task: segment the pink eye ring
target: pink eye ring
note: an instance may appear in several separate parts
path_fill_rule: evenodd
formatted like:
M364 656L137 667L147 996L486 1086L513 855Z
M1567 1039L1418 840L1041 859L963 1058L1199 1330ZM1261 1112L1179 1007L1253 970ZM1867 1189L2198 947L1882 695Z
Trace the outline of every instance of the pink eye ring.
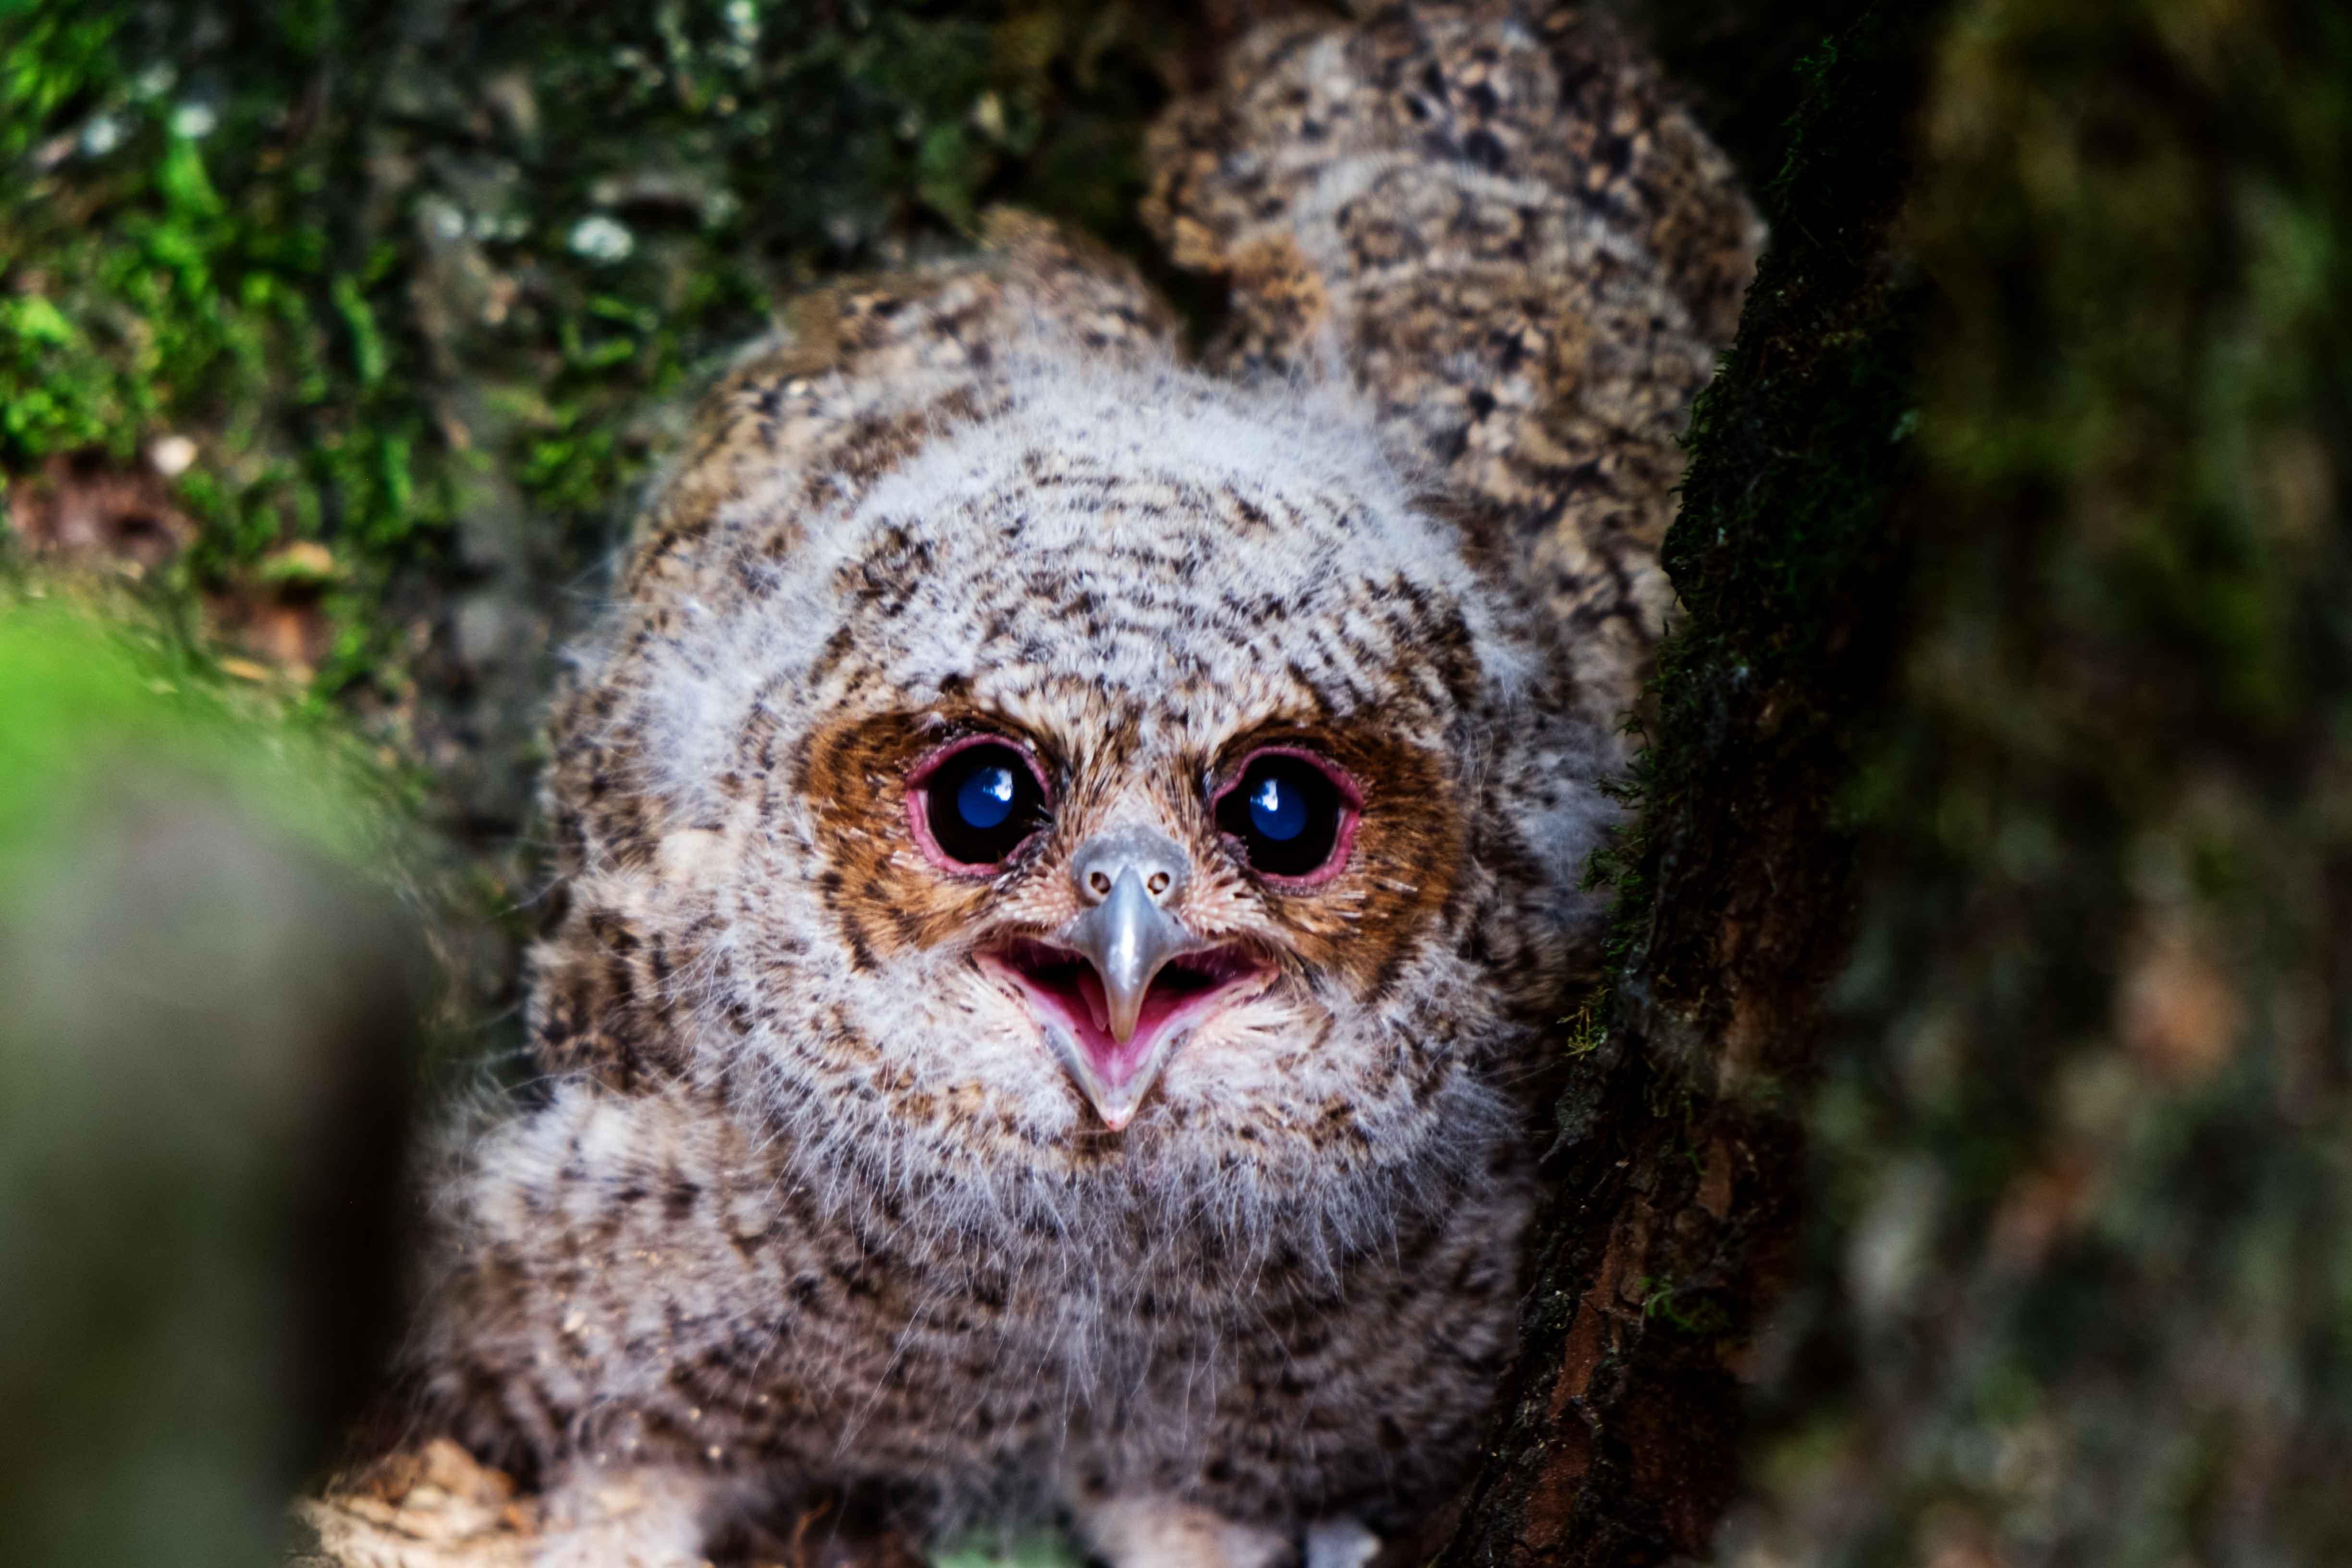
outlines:
M993 873L1048 822L1049 794L1043 772L1027 749L998 734L976 734L949 743L925 757L908 774L908 804L910 826L919 847L936 866L960 876Z
M1317 753L1299 747L1268 746L1248 754L1233 778L1210 801L1214 820L1255 871L1271 884L1289 890L1318 887L1336 877L1347 861L1363 802L1360 791L1342 768Z

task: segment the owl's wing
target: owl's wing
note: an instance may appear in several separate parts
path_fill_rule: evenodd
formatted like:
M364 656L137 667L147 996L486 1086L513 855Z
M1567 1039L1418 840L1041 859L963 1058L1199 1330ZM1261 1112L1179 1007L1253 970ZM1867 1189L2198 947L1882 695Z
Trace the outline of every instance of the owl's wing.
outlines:
M1503 0L1388 8L1359 24L1306 16L1264 25L1234 47L1213 90L1175 105L1152 132L1147 218L1181 267L1223 275L1233 283L1234 315L1213 353L1227 370L1264 374L1336 354L1369 395L1397 458L1468 502L1498 531L1506 563L1559 618L1586 710L1605 722L1633 705L1672 596L1657 560L1684 462L1677 444L1693 398L1731 335L1764 233L1725 159L1664 92L1654 69L1601 17Z

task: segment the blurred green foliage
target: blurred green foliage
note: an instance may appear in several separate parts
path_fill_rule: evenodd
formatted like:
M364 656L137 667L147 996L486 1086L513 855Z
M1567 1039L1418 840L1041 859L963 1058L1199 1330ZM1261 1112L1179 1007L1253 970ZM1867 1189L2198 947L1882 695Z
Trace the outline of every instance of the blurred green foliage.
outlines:
M52 856L54 843L110 792L134 793L150 774L247 800L265 802L277 829L324 856L354 864L378 859L401 821L402 799L396 784L334 727L223 679L202 651L151 617L118 613L67 598L30 597L21 585L0 580L0 867L14 866L29 855ZM0 869L0 889L15 882Z
M422 974L389 869L404 863L397 813L370 765L331 731L230 688L180 639L0 584L0 1519L8 1562L47 1568L261 1563L278 1549L289 1489L329 1460L389 1347L399 1293L398 1176L421 1058L414 1047Z

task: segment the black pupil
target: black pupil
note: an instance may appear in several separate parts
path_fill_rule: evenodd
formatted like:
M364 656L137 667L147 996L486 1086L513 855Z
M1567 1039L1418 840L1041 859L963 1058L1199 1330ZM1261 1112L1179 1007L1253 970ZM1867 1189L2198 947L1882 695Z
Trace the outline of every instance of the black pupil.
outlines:
M971 746L948 759L926 782L928 826L941 853L959 863L982 867L1002 861L1039 826L1043 815L1043 795L1025 761L1009 746L991 743Z
M1342 802L1337 787L1323 771L1301 758L1271 755L1253 761L1239 782L1217 802L1219 827L1241 843L1253 868L1274 876L1307 876L1325 867L1335 847L1341 822Z

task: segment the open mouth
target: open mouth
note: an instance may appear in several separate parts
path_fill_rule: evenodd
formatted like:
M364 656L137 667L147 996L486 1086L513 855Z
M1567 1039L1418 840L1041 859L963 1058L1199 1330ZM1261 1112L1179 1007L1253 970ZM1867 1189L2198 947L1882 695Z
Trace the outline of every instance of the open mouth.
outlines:
M1052 1036L1057 1024L1080 1059L1067 1064L1114 1129L1130 1117L1167 1045L1228 1004L1262 988L1273 971L1239 946L1214 946L1171 957L1152 975L1140 1005L1133 1033L1124 1042L1116 1037L1103 985L1092 963L1076 951L1034 940L1018 940L982 955L986 965L1013 982Z

